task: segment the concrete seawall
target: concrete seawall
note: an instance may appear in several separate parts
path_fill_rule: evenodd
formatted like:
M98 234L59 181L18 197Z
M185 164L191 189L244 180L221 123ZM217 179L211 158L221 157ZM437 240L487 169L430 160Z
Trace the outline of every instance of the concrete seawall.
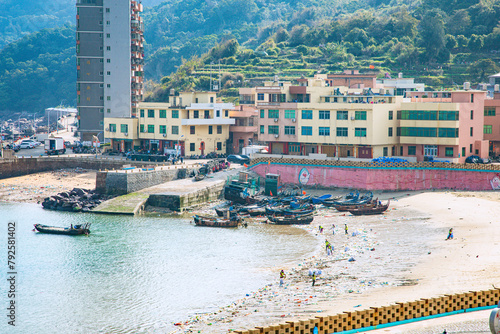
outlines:
M269 160L256 159L250 169L264 178L266 173L273 173L281 175L281 183L297 184L314 187L335 187L374 190L385 190L390 191L413 190L448 189L479 191L485 190L500 189L500 166L490 165L430 163L386 164L375 164L355 162L344 162L336 164L336 162L316 160L282 159L273 158Z

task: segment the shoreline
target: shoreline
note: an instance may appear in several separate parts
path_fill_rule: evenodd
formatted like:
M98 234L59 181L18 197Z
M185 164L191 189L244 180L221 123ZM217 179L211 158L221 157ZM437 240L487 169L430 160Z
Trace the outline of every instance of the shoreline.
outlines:
M500 285L500 272L491 253L500 238L500 233L495 226L495 218L500 215L500 193L492 191L478 192L456 191L376 192L375 196L384 201L391 198L390 210L384 215L354 217L332 209L320 208L314 222L309 225L295 227L308 231L317 239L317 247L307 259L299 259L287 269L283 267L287 275L284 287L279 287L279 268L266 268L277 278L251 294L228 305L220 306L218 311L187 316L186 320L170 333L201 332L227 332L233 330L244 330L318 316L332 315L348 311L358 310L473 290L483 290ZM0 201L27 203L36 203L49 196L78 187L95 189L95 171L79 169L67 169L0 180ZM312 288L308 271L313 268L321 269L323 273ZM333 256L327 257L324 247L324 239L329 240L335 248ZM215 205L211 202L197 208L188 214L210 209ZM456 237L450 241L445 241L448 230L452 226ZM308 193L317 194L330 193L325 189L317 190L307 189ZM349 225L349 237L344 234L344 222ZM336 236L331 235L333 222L336 226ZM320 223L324 228L323 234L317 233ZM348 190L338 190L331 193L344 193ZM356 260L348 262L351 257Z

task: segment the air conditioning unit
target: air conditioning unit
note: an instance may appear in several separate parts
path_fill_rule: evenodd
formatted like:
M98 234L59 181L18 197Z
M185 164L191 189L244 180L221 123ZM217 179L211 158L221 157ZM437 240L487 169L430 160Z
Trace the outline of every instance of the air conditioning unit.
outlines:
M128 136L128 133L124 133L125 136Z
M292 118L292 122L295 123L296 121L295 117L293 120Z
M106 130L104 131L109 131L110 130L109 127L104 129Z
M274 137L277 138L279 137L279 134L275 134Z
M355 117L353 116L351 116L351 120L355 120Z
M278 119L276 118L275 117L274 122L278 122Z
M163 134L163 137L166 137L167 135L168 134Z

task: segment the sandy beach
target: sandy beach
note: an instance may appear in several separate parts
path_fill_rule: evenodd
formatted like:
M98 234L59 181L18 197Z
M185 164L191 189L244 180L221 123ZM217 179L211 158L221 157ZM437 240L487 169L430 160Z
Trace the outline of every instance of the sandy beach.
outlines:
M283 268L287 274L284 287L279 286L279 268L267 268L276 272L276 280L229 305L220 308L218 312L196 316L186 321L179 327L177 332L221 333L237 329L246 329L323 315L332 315L346 311L358 310L466 291L487 289L500 286L499 270L494 252L500 236L495 217L500 215L499 194L492 192L442 192L397 193L374 194L383 200L391 198L391 209L382 216L354 216L319 207L318 214L313 223L303 228L317 236L318 248L311 257L300 261L293 268ZM308 269L321 269L322 273L313 288ZM324 245L326 238L334 247L334 255L327 256ZM449 228L454 228L454 240L446 240ZM343 231L346 223L348 227L348 235ZM324 228L323 233L319 233L320 224ZM333 236L332 223L336 226Z
M239 329L246 329L300 319L337 314L346 311L357 310L449 294L500 287L500 271L495 251L500 241L500 230L496 225L500 216L500 192L465 192L437 191L433 192L420 192L374 193L383 201L391 199L390 209L385 214L377 216L355 216L319 206L314 222L302 228L315 235L318 241L317 247L308 258L298 259L295 266L280 268L261 268L275 274L276 279L257 291L249 291L247 295L229 305L220 305L218 312L198 315L184 320L174 333L221 333ZM51 195L77 187L95 189L95 171L79 169L69 169L0 180L0 201L36 203ZM309 269L318 269L322 271L313 288ZM279 273L283 268L287 275L284 286L279 287ZM333 254L328 256L325 250L325 239L335 247ZM454 228L454 240L446 240L449 228ZM265 219L261 218L250 222L249 229L255 224L262 224ZM215 203L208 203L201 211L208 211ZM319 194L329 192L325 191L307 191ZM323 233L319 232L319 225L323 226ZM348 229L347 235L344 229L347 223Z

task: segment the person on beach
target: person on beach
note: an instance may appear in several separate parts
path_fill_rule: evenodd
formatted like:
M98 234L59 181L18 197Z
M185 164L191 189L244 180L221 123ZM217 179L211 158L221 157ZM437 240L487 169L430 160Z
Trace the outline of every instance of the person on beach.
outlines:
M314 287L316 279L316 272L313 272L312 277L312 286Z
M323 228L320 224L319 226L319 233L322 234L323 232Z
M330 255L331 245L328 240L325 240L325 249L327 253L327 257L328 256Z
M284 280L286 277L286 275L284 271L285 270L281 270L280 275L280 287L284 284Z
M345 230L345 235L348 235L348 227L346 223L344 228Z
M450 240L454 238L453 233L453 228L450 228L449 231L448 235L446 240Z
M335 235L335 224L332 224L332 234Z

